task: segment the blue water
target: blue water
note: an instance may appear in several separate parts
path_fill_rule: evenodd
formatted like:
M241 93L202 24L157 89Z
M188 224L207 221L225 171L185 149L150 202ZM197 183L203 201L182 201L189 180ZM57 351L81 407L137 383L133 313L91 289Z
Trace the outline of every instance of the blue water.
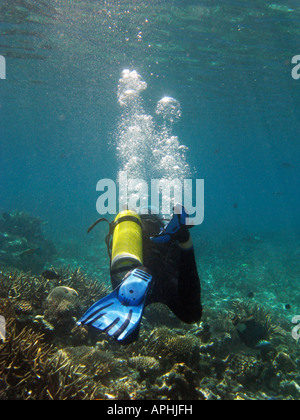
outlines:
M20 208L49 221L52 230L61 234L78 233L95 217L96 183L101 178L115 178L117 161L114 148L111 143L120 112L115 92L123 68L136 69L150 86L145 95L145 108L153 115L156 102L164 95L173 96L181 102L183 117L174 130L181 141L189 147L188 160L197 170L197 178L205 178L205 222L201 229L245 229L251 231L283 231L297 235L299 231L299 140L299 82L291 78L291 58L299 52L298 6L296 2L282 2L273 7L267 2L192 2L188 1L148 2L137 1L127 7L123 2L82 2L78 3L26 1L1 2L1 54L7 58L7 80L1 83L1 210Z
M281 326L290 340L288 353L293 354L295 365L299 362L299 353L290 335L292 317L300 313L299 293L300 207L299 185L300 81L292 78L292 58L300 53L300 6L297 0L244 0L240 1L228 0L138 0L130 1L0 0L0 54L6 58L7 79L0 81L0 214L20 210L45 221L44 236L55 244L57 251L54 259L38 269L38 274L53 263L57 268L69 264L74 268L79 268L109 285L109 262L104 243L106 226L99 227L88 237L86 230L99 216L96 210L97 182L105 178L116 180L123 163L117 149L123 112L118 101L118 84L124 69L137 72L149 87L139 95L144 115L150 115L161 129L155 112L158 101L167 96L180 102L182 118L172 126L172 135L177 136L180 144L187 146L186 159L195 179L205 179L205 220L192 231L203 292L204 321L215 333L213 339L217 342L232 299L251 299L276 313L276 324ZM290 394L277 384L266 384L269 398ZM276 355L282 348L278 345L273 356L265 359L268 372L274 368ZM223 359L236 350L229 347L229 353L218 356ZM300 381L295 372L288 380ZM298 391L294 389L293 399L299 398ZM144 338L152 326L151 317Z

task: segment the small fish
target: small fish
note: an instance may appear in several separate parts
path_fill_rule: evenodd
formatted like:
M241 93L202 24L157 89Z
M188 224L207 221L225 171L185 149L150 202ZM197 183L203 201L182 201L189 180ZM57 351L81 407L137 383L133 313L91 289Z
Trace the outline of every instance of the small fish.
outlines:
M285 307L286 310L290 310L291 309L291 305L290 304L286 304Z
M285 162L281 164L281 167L286 168L293 168L293 165L288 162Z
M233 206L233 208L237 209L238 207L238 203L235 203Z
M275 196L280 197L287 195L285 194L287 193L280 192L276 192L272 194Z
M257 236L250 236L242 238L242 241L245 242L249 243L250 244L261 243L262 241L263 240L259 237Z
M32 255L36 253L38 251L42 249L39 247L37 248L32 248L25 250L20 253L19 252L19 257L22 257Z
M253 292L249 292L247 296L247 297L251 299L255 297L253 296L255 296Z
M45 279L50 280L59 279L60 277L58 273L57 273L53 270L46 270L41 274Z
M273 347L271 342L263 340L262 340L258 342L255 347L256 348L260 350L268 350L272 348Z

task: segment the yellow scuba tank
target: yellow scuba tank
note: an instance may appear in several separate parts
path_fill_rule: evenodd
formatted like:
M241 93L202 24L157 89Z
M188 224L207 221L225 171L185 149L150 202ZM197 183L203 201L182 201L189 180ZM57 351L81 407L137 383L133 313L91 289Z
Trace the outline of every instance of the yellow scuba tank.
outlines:
M111 272L112 280L114 287L118 286L121 281L127 272L139 266L143 266L143 253L142 230L142 224L140 216L132 210L125 210L118 214L114 222L114 228L112 241Z

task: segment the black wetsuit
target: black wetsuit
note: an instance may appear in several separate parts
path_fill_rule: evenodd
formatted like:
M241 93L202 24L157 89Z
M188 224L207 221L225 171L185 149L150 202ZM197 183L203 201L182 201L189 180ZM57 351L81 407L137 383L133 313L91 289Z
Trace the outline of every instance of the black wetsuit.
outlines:
M150 240L151 236L159 234L160 230L164 226L161 220L156 216L141 216L143 227L143 244L144 266L150 273L153 277L153 284L147 298L146 305L153 303L161 303L166 304L179 319L187 323L194 323L200 321L202 314L200 281L195 260L194 249L184 250L179 247L177 243L157 244Z

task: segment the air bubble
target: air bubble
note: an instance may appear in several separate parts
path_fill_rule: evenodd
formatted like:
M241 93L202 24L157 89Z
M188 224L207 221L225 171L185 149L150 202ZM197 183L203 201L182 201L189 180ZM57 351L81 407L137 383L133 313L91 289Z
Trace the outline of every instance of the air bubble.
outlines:
M163 117L163 119L172 123L175 122L180 119L182 114L181 111L180 102L175 99L171 97L164 97L158 102L156 110L156 114Z

